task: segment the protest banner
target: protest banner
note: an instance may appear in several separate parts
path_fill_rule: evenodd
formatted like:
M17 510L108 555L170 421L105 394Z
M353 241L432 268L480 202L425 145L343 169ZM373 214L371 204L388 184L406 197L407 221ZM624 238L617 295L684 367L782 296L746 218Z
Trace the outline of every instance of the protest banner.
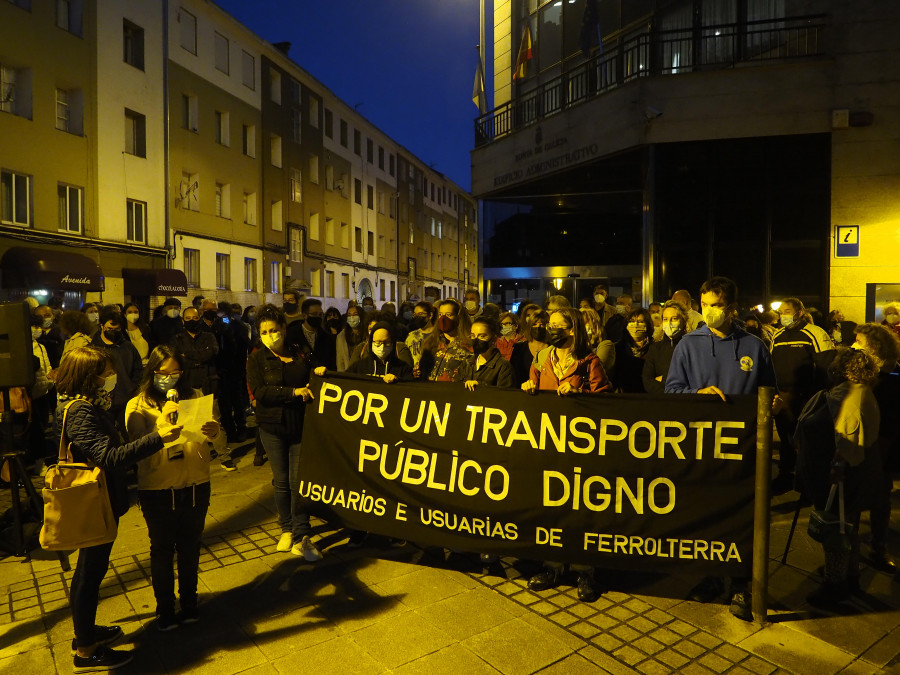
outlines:
M299 492L312 512L352 528L458 550L493 553L531 559L585 563L605 567L661 572L686 571L714 574L749 575L752 558L757 397L737 396L724 403L717 397L697 395L580 395L563 397L545 391L533 396L520 391L481 387L470 393L461 384L383 383L380 379L330 375L328 379L312 378L313 401L307 405L298 479Z

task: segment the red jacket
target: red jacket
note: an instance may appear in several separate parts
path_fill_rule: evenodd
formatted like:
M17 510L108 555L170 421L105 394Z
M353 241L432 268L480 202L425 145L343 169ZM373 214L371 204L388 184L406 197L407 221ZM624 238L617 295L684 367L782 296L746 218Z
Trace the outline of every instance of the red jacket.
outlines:
M563 382L569 382L574 388L582 393L599 393L611 390L611 386L608 378L598 357L592 352L582 359L575 362L561 378L557 378L550 356L552 348L548 348L539 352L531 367L529 379L534 382L539 390L547 390L556 391Z

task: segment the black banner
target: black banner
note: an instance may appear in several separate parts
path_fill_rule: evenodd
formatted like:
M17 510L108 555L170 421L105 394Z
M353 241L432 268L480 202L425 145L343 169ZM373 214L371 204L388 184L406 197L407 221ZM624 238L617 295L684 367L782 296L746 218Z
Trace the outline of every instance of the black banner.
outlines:
M756 397L733 397L726 403L711 395L586 395L563 397L545 391L533 397L521 391L481 387L470 393L460 384L384 383L379 379L336 376L311 382L316 399L307 405L299 472L299 490L312 512L352 528L448 548L562 562L579 562L605 567L664 572L689 569L704 573L748 575L751 567L756 425Z

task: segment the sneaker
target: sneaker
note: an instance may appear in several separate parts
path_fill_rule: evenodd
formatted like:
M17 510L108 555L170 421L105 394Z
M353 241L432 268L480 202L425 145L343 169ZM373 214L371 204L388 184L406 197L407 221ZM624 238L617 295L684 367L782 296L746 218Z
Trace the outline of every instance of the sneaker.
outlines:
M174 614L165 613L167 614L158 614L156 618L156 627L159 632L168 632L178 628L178 622Z
M178 618L181 624L191 624L198 623L200 620L199 609L195 606L190 607L182 607L181 611Z
M309 536L304 536L300 542L292 546L290 550L293 555L302 556L309 562L315 562L322 559L322 554L316 546L310 539Z
M580 601L585 602L593 602L600 596L600 591L594 575L593 571L580 573L577 580L577 595Z
M735 617L748 622L753 620L751 594L746 591L735 592L732 597L730 607L730 611Z
M528 589L535 591L542 591L551 589L557 586L559 582L560 574L558 570L548 568L531 577L528 582Z
M277 544L276 549L277 552L286 552L291 550L292 546L292 533L288 532L283 532L280 537Z
M116 651L104 646L100 646L95 651L91 657L81 657L76 654L73 658L73 673L83 673L113 670L129 663L133 657L131 652Z
M124 632L120 626L100 626L98 625L94 627L94 634L95 644L102 646L112 644L124 636ZM74 657L77 652L77 646L76 639L72 638L71 651Z
M696 602L705 603L713 602L724 590L724 583L722 577L706 577L689 592L688 599Z
M222 468L228 471L235 471L237 468L232 459L229 458L222 461L221 464Z

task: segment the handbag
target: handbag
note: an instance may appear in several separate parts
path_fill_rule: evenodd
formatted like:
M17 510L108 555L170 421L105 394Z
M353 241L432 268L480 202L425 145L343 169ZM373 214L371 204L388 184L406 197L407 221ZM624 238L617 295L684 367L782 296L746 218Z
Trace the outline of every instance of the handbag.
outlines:
M833 552L849 552L851 548L850 536L853 526L845 521L844 514L844 507L843 480L831 486L825 509L819 510L813 510L810 515L807 531L810 537L816 541L821 543L826 551ZM838 514L834 514L831 509L837 492L838 498Z
M66 433L66 420L69 409L75 401L71 401L64 410L60 439L58 463L47 470L43 491L44 517L39 539L42 548L46 550L74 550L112 542L117 536L117 522L114 515L103 469L83 463L74 463Z

